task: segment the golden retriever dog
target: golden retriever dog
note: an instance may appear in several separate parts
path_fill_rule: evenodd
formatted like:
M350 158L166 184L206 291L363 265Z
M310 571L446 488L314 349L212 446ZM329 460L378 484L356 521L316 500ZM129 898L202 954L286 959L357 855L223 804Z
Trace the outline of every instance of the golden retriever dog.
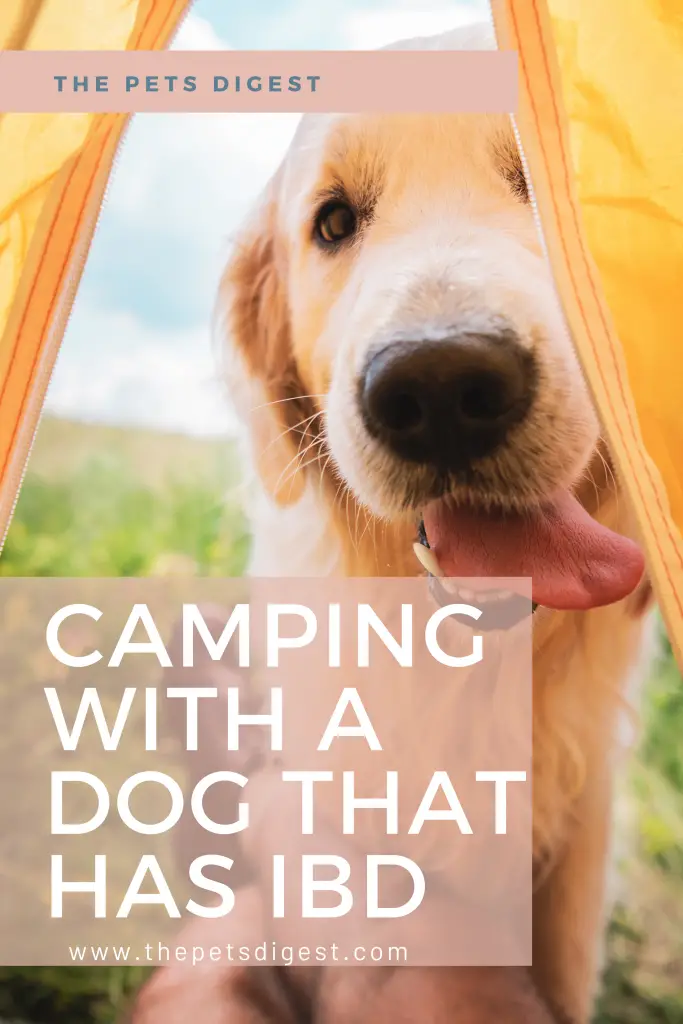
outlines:
M162 971L145 993L136 1021L174 1020L173 1013L197 1014L205 1021L327 1020L342 1021L588 1021L599 973L609 859L613 771L621 709L630 675L638 663L650 594L626 499L618 492L607 448L563 320L539 234L511 118L501 115L375 115L307 116L236 246L222 286L232 395L248 429L248 458L253 478L248 507L254 538L250 571L256 576L410 576L428 571L446 576L532 576L534 608L534 848L533 965L528 972L517 969L399 969L385 986L383 969L352 973L355 986L377 986L352 1005L328 1000L325 1011L293 1010L284 973L233 971L203 991ZM477 49L494 45L488 29L480 26L400 45L415 48Z

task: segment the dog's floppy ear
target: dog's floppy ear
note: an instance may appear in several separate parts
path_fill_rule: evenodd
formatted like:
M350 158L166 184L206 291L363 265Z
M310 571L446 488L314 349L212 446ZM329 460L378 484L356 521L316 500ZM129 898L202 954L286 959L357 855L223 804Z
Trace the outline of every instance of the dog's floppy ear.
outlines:
M228 371L234 402L249 428L253 447L253 458L263 484L279 505L295 503L303 492L303 472L299 471L299 462L308 445L315 440L318 417L310 418L316 410L301 384L292 348L287 290L287 255L285 243L278 233L276 211L277 176L270 184L255 214L239 237L222 281L221 298L232 359Z

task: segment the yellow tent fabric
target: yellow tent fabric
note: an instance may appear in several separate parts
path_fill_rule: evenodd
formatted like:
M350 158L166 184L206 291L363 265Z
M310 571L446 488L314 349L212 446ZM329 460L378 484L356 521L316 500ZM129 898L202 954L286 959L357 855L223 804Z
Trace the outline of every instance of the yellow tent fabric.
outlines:
M51 373L85 261L115 154L127 121L127 115L23 114L0 114L0 365L0 540L5 533ZM161 49L167 45L190 0L0 0L0 48L48 50Z
M681 666L683 647L683 339L683 7L677 0L493 0L493 12L500 47L519 50L520 98L517 122L530 173L548 251L566 317L626 489L636 511L658 597Z
M520 51L520 104L517 121L531 176L548 251L571 332L603 420L622 479L637 514L657 592L675 648L683 652L683 457L683 402L680 398L683 270L683 11L678 0L491 0L500 46ZM4 115L0 115L0 316L0 538L8 520L50 374L83 267L116 149L127 119L124 115ZM155 49L166 46L189 0L4 0L0 6L0 48Z

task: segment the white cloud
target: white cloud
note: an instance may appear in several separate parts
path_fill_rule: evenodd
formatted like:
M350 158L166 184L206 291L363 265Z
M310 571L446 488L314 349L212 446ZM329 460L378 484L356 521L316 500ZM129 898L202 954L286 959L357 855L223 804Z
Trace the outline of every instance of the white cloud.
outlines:
M159 246L159 274L164 260L173 259L173 252L190 252L200 280L214 293L229 250L230 240L286 150L300 115L203 114L195 115L147 115L135 119L109 191L104 215L129 227L131 247L142 234L168 240ZM216 363L210 342L211 304L206 304L204 320L191 330L154 330L141 324L125 306L125 293L118 296L119 309L87 306L82 292L74 310L48 395L47 407L57 414L111 423L119 422L195 434L235 434L237 425L226 395L216 383Z
M435 35L480 20L483 14L481 7L461 7L453 4L428 10L408 9L392 11L390 15L386 11L369 9L353 12L348 19L347 31L349 48L358 49L375 49L398 41L415 37Z
M192 244L200 243L203 251L214 250L216 242L231 235L285 153L300 118L298 114L201 113L197 114L137 115L133 120L108 191L106 215L130 217L145 232L166 229L171 225ZM182 24L173 44L174 49L227 49L227 45L205 19L191 13Z
M297 114L199 114L140 115L134 120L116 173L111 182L108 201L112 214L120 213L134 218L149 231L172 220L190 239L206 239L206 234L231 233L244 215L245 209L263 187L285 152L299 119Z
M230 48L226 42L220 38L209 21L191 12L181 24L169 49L188 51L213 50L221 50Z
M81 306L73 318L69 344L60 353L45 408L56 414L104 423L123 423L202 436L236 433L236 422L219 380L208 327L184 331L155 331L142 325L128 312L109 312Z

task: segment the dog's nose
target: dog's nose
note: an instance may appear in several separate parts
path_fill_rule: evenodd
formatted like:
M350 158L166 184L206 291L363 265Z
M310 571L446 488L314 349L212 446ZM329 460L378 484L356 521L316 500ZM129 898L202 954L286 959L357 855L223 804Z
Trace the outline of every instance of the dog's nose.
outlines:
M510 428L526 416L534 396L535 366L533 356L522 347L513 332L499 334L471 334L436 340L396 340L371 354L360 381L360 405L366 429L401 458L432 465L443 471L455 471L466 468L473 460L491 454L504 440Z

